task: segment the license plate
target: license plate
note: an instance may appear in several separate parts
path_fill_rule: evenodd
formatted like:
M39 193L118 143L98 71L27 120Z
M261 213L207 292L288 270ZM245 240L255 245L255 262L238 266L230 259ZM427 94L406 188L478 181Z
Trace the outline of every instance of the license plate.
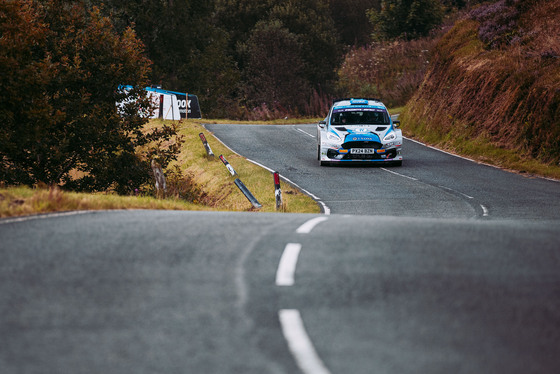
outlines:
M350 151L351 154L373 154L375 153L375 149L371 148L352 148Z

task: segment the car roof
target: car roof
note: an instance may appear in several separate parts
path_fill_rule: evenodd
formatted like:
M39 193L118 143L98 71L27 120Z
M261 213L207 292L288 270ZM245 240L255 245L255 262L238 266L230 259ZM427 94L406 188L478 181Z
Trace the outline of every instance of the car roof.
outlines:
M364 98L345 98L333 100L333 108L342 107L371 107L382 108L386 109L385 105L378 99Z

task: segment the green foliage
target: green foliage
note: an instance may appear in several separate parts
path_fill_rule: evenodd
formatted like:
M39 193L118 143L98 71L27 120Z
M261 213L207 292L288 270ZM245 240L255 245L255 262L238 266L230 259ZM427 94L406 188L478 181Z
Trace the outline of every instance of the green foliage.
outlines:
M304 52L296 34L291 33L279 20L271 22L259 22L255 27L246 45L247 61L246 71L247 91L247 97L253 98L257 106L259 101L270 106L280 106L300 102L305 98L304 93L308 92L308 83L305 78L304 71L304 63L302 57Z
M153 62L153 70L150 76L151 81L171 90L196 94L199 98L203 113L208 116L224 116L230 114L225 108L237 105L236 97L240 78L240 74L229 48L230 34L224 29L216 26L214 20L214 1L198 1L194 0L172 1L148 0L140 2L133 0L92 0L95 4L103 5L103 12L115 20L118 30L123 30L131 25L145 45L147 54Z
M304 113L310 106L307 101L318 91L333 91L335 77L334 71L343 53L327 2L322 0L281 1L277 0L259 1L233 0L217 0L215 18L218 25L228 30L232 38L231 50L242 73L242 102L252 108L264 105L273 110L285 108L294 113ZM279 43L270 45L264 43Z
M374 9L379 11L381 4L381 0L330 0L329 4L333 21L341 40L344 45L351 46L362 46L370 43L371 26L368 21L367 10Z
M121 35L115 32L110 20L102 15L97 8L87 9L83 3L59 0L35 1L0 1L0 80L0 166L0 179L10 184L64 184L67 188L101 190L111 187L124 194L149 179L149 163L135 152L136 148L159 136L140 132L147 120L139 114L149 109L142 89L133 89L130 93L119 88L124 82L141 88L146 84L150 63L143 55L143 47L132 29L126 28ZM120 115L115 103L131 98L140 100L129 100Z
M442 23L444 14L444 8L440 0L382 0L380 12L374 9L367 12L374 29L372 36L375 40L392 40L400 38L407 40L427 36L432 29Z

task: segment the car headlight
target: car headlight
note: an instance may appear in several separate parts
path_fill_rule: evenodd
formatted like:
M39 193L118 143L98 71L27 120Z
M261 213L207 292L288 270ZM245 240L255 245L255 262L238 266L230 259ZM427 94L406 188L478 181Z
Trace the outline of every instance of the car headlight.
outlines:
M334 141L341 142L341 138L339 136L332 132L328 132L327 135L327 139Z
M384 137L383 141L386 142L396 140L397 136L396 136L395 132L392 131Z

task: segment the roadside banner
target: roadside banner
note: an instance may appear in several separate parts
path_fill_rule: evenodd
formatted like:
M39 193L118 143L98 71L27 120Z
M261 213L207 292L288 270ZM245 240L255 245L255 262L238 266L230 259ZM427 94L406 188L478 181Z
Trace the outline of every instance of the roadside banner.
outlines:
M190 118L198 119L202 118L198 97L196 95L166 90L159 87L154 87L146 87L145 90L152 103L153 110L152 114L147 117L150 118L159 118L167 120L178 120ZM131 90L133 86L120 86L126 90ZM123 103L117 103L119 108Z

